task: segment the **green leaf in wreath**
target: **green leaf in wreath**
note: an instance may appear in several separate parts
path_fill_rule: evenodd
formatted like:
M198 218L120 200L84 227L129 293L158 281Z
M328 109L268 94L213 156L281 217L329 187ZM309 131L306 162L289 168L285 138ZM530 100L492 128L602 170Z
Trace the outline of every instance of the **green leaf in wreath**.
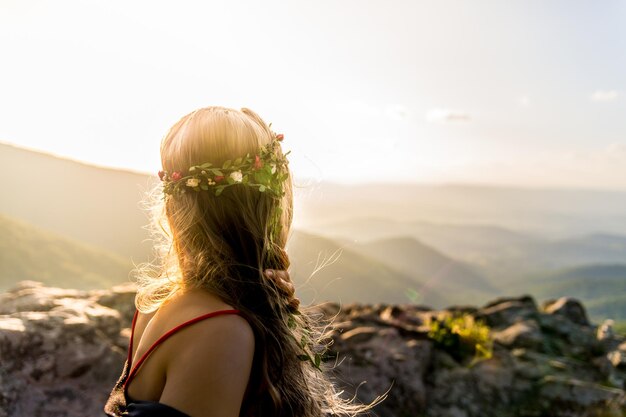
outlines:
M262 184L268 184L270 181L270 179L266 172L262 170L255 172L254 177L256 182Z

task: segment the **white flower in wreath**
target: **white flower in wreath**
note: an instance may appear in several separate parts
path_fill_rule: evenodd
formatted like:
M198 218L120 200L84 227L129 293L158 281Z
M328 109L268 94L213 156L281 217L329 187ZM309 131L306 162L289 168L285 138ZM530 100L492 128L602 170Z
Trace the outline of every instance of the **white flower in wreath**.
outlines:
M237 171L235 171L230 174L230 178L231 178L236 182L242 182L243 176L242 172L239 170Z
M270 165L271 167L271 172L273 175L276 171L276 164L272 164Z
M199 184L199 179L195 178L188 178L186 182L186 186L191 187L197 187Z
M208 185L214 185L216 184L215 181L211 180L213 179L207 178L207 181Z

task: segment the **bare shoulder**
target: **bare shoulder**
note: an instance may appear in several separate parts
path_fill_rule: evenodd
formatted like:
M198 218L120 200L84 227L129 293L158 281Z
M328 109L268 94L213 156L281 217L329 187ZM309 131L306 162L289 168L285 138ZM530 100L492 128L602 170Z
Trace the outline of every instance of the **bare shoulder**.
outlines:
M178 409L194 417L210 416L215 417L237 417L238 415L251 372L255 346L254 332L247 320L238 314L221 314L200 321L183 329L174 339L168 350L166 369L166 383L159 401Z
M235 313L220 314L218 310L218 314L202 320L184 329L178 338L179 344L183 344L185 352L203 352L207 349L218 350L231 344L246 347L254 347L254 333L252 328L248 321L240 315ZM233 349L233 345L228 348ZM180 354L175 356L180 358Z
M177 354L172 359L183 357L182 352L193 353L204 351L208 348L217 349L231 342L240 345L254 347L254 336L252 328L244 317L231 311L225 314L220 312L227 310L234 310L234 308L213 295L203 291L196 291L182 294L169 305L164 308L162 321L166 323L165 328L170 328L201 316L211 315L184 328L175 338L177 346Z

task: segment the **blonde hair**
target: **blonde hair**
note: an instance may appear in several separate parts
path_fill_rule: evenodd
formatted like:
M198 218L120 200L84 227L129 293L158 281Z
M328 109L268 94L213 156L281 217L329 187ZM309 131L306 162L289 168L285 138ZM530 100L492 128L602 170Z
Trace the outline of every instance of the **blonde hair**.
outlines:
M250 383L251 390L244 403L240 415L319 417L325 414L352 416L371 408L342 399L327 376L299 357L305 348L310 352L321 352L324 348L322 341L327 340L317 320L305 311L293 311L282 292L262 273L266 269L288 270L289 258L285 250L291 227L293 208L293 181L290 173L284 185L284 195L281 199L247 186L228 187L219 197L210 192L191 192L162 199L161 188L158 184L149 198L157 261L140 265L135 272L138 288L136 303L138 310L147 313L155 310L169 297L180 289L201 288L208 290L242 312L251 324L256 338L255 358ZM181 118L169 131L160 144L163 169L168 172L186 172L189 167L207 162L220 166L224 161L256 152L271 141L274 135L269 126L254 112L245 108L240 111L221 107L209 107L199 109Z

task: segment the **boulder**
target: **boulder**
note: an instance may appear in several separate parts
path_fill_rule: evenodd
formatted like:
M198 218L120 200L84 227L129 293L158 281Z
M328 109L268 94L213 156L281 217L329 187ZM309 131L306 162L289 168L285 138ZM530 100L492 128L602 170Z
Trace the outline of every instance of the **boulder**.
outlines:
M533 298L529 296L523 296L521 297L504 297L488 303L475 313L475 318L484 320L490 327L500 329L505 328L519 321L537 318L538 312L537 306Z
M544 339L539 326L536 321L527 320L515 323L503 330L494 332L492 336L496 342L509 348L513 348L524 347L538 350L542 349Z
M44 287L37 283L28 282L0 296L0 415L19 417L103 415L102 406L119 374L126 356L128 337L122 335L122 327L125 323L119 311L99 304L95 300L95 293Z
M543 304L542 309L549 314L556 314L565 317L575 323L582 326L589 326L590 324L587 317L585 308L579 300L569 297L562 297L555 300L548 300Z

